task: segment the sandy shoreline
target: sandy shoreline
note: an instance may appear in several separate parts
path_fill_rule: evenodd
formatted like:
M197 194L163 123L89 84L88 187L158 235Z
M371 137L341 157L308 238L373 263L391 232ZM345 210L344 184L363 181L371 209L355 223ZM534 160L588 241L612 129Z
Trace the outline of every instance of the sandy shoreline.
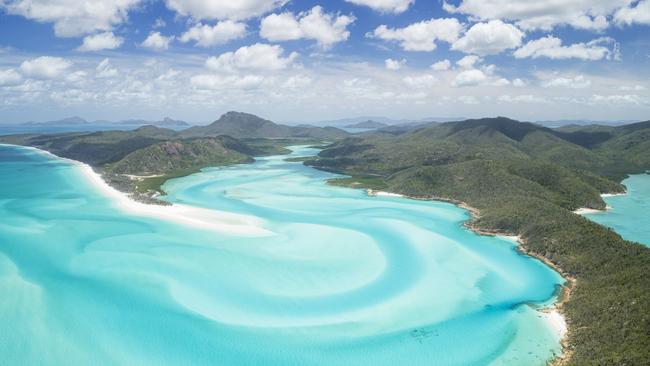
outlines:
M76 166L86 179L105 196L110 198L114 206L119 209L133 215L156 218L199 229L214 231L221 233L242 236L263 236L272 235L271 231L263 228L262 221L255 217L178 204L166 205L154 205L142 203L134 200L124 193L110 186L91 166L78 161L57 156L47 151L32 147L20 146L58 159L67 161ZM18 145L5 145L9 147Z
M579 208L573 211L573 213L580 215L599 213L605 212L611 209L612 207L610 206L608 204L604 210L599 209L585 208ZM603 198L609 197L620 196L627 194L625 193L606 193L599 195Z
M566 318L562 312L562 307L569 297L571 290L575 284L575 280L566 274L556 265L545 258L528 252L525 248L525 240L520 236L488 231L472 226L470 222L466 222L466 227L480 235L498 236L510 241L517 243L517 249L524 254L530 256L539 260L560 274L568 282L563 288L563 292L552 305L537 310L540 316L546 321L548 325L557 335L562 347L562 354L549 361L549 365L561 365L569 358L570 354L568 347L568 324ZM388 192L366 189L368 196L399 197L420 200L435 200L452 203L468 211L475 218L480 215L479 210L470 206L464 202L438 197L414 197Z

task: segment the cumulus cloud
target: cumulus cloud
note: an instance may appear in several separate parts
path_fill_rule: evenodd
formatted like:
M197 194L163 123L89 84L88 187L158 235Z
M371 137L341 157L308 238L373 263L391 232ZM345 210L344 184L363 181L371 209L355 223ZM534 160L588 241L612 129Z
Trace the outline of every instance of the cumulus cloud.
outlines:
M374 10L386 13L393 13L397 14L406 11L416 0L346 0L347 2L372 8Z
M304 87L309 85L313 82L312 78L309 77L304 75L294 75L290 77L284 82L281 85L282 88L291 89L295 89Z
M22 16L29 19L45 23L53 23L55 34L60 37L76 37L99 31L111 31L113 27L122 23L127 19L128 11L139 4L141 0L1 0L0 8L10 14Z
M333 44L348 40L350 33L346 28L356 20L353 16L337 14L324 13L322 7L316 6L306 12L302 12L296 15L292 13L288 12L277 14L272 14L266 17L261 21L260 30L260 36L263 38L273 42L303 39L309 39L314 40L324 49L330 48Z
M533 103L537 104L542 103L549 103L546 99L541 97L529 94L523 95L515 95L517 96L503 95L499 96L497 100L502 103Z
M500 20L493 20L486 23L478 23L474 25L459 39L452 44L452 49L468 53L483 55L490 55L497 54L508 49L519 47L524 36L523 32L513 25L504 23Z
M197 46L204 47L209 47L226 43L229 41L243 37L246 33L246 24L241 22L237 22L229 20L219 22L213 26L199 23L192 27L180 36L179 40L184 43L191 41L195 41Z
M229 76L210 74L194 75L190 80L191 85L199 89L214 90L241 89L252 89L260 87L264 81L264 77L257 75L245 75L241 76L237 75L227 75Z
M614 20L617 24L621 25L642 24L650 24L650 0L641 0L633 6L633 3L631 3L627 6L620 9L615 13Z
M111 67L110 62L108 58L106 58L100 62L97 66L95 72L97 77L100 78L109 78L117 76L118 73L117 70Z
M281 46L264 44L258 43L250 46L245 46L240 48L234 52L227 52L215 57L208 58L205 66L214 71L229 72L240 69L257 70L279 70L284 69L292 65L294 60L299 56L295 51L286 57L283 57L284 50Z
M602 37L587 43L577 43L567 46L562 46L562 40L550 35L536 40L530 41L513 53L516 58L534 58L545 57L553 59L566 59L575 58L585 60L600 60L605 58L609 59L618 57L616 49L610 49L602 45L614 41L610 38Z
M5 86L11 86L16 85L22 82L22 75L19 74L16 70L12 69L7 69L5 70L0 70L0 87Z
M462 69L451 82L451 87L483 86L482 85L500 86L511 85L510 81L495 74L496 66L491 64L489 65L482 65L483 59L475 55L468 55L457 61L456 64Z
M438 82L437 78L433 75L427 74L422 75L414 76L407 76L403 78L404 83L410 87L415 88L429 88L435 86Z
M645 99L636 94L614 95L600 95L596 94L591 97L591 102L595 104L605 103L619 105L624 105L628 104L633 105L648 104L643 100Z
M39 79L54 79L59 77L72 66L71 62L63 58L47 56L42 56L31 60L26 60L20 65L20 69L23 74L29 77Z
M515 87L523 87L527 86L527 82L524 80L520 78L514 78L516 79L512 80L512 85Z
M211 0L166 0L166 4L168 8L175 11L181 15L188 16L198 20L207 19L219 19L244 20L262 15L282 6L288 2L288 0Z
M589 87L591 84L590 80L586 79L584 75L578 75L574 77L559 77L544 81L541 85L546 88L555 87L561 87L575 89L580 89Z
M118 48L123 44L124 40L122 37L115 36L112 32L106 32L84 37L82 45L77 48L77 50L86 52L97 51L107 49L114 49Z
M481 57L474 55L469 55L462 58L456 62L457 65L462 68L473 68L474 66L482 61Z
M145 40L141 44L141 46L149 49L156 50L168 50L170 42L175 38L172 36L164 36L159 32L151 32Z
M620 8L631 2L627 0L523 0L516 1L506 0L462 0L457 7L444 1L443 8L449 12L465 14L477 19L486 20L500 19L514 21L516 25L525 30L552 30L555 26L568 25L579 29L602 30L608 27L607 17Z
M452 86L457 87L471 86L475 86L480 85L484 83L488 80L488 76L482 71L478 69L471 69L460 72L452 82Z
M430 67L431 69L435 71L445 71L450 69L451 67L451 62L447 59L446 59L433 63Z
M399 42L401 47L405 50L410 51L432 51L436 49L436 41L442 41L452 43L457 40L463 27L457 19L453 18L441 18L439 19L432 19L415 23L403 28L389 28L385 25L381 25L372 32L366 35L368 37L382 39L382 40Z
M390 59L390 58L385 60L385 68L389 70L395 71L400 69L406 64L406 60L405 59L399 60Z

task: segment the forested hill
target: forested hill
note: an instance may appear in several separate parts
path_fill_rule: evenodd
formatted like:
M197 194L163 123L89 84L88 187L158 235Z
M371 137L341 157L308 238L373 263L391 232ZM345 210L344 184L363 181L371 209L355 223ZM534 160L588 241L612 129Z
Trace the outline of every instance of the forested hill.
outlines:
M202 137L224 135L228 135L237 138L306 138L333 139L348 136L348 133L335 127L321 127L291 126L281 125L261 118L251 114L236 112L228 112L220 117L218 120L207 126L196 126L180 132L180 137Z
M144 126L131 131L117 131L83 132L56 134L44 134L16 135L0 137L0 142L5 143L37 147L59 156L76 160L89 164L103 172L106 179L122 190L131 192L138 191L146 195L139 197L144 199L148 196L160 191L160 186L168 179L193 173L204 167L226 165L253 161L254 156L286 153L282 145L317 142L325 140L333 141L349 134L336 128L301 127L291 127L276 124L253 115L235 112L225 113L217 122L207 126L190 128L181 132L154 126ZM146 178L128 178L133 176L149 176Z
M402 133L374 133L337 142L322 151L317 158L304 164L352 176L335 180L333 184L380 189L422 198L439 198L464 202L481 212L471 225L486 231L517 234L525 239L524 250L555 264L568 276L577 280L564 310L569 322L570 365L644 365L650 360L650 313L650 249L639 244L627 242L614 232L571 212L578 207L605 208L599 193L620 192L624 189L619 182L625 173L637 173L650 169L650 122L618 127L587 127L555 130L502 118L492 118L448 123L420 128Z

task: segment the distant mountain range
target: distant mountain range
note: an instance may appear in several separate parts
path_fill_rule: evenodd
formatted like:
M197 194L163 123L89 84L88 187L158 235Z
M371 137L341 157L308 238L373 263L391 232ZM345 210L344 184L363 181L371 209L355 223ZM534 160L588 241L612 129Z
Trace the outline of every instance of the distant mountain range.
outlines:
M162 127L177 127L184 126L188 127L192 125L182 120L176 120L166 117L160 121L151 121L139 119L135 119L119 121L109 121L105 120L87 121L86 119L76 116L56 120L40 122L28 121L30 122L21 123L21 125L32 126L44 126L61 125L70 126L74 125L103 124L112 124L136 126L151 125Z
M365 121L356 123L344 126L345 128L356 129L378 129L382 128L387 127L390 125L385 123L375 121L373 120L367 120Z
M345 131L334 127L296 126L289 126L275 123L251 114L231 111L223 115L216 121L206 126L195 126L179 132L183 138L192 137L200 137L226 135L237 138L312 138L323 139L344 137L348 135Z
M325 120L307 123L310 125L315 126L329 126L351 128L355 128L349 126L370 121L387 125L392 125L411 124L416 123L420 124L430 122L443 122L458 121L466 119L465 117L430 117L418 119L394 119L378 116L359 116L361 117L346 118L334 120ZM294 125L299 123L289 123Z

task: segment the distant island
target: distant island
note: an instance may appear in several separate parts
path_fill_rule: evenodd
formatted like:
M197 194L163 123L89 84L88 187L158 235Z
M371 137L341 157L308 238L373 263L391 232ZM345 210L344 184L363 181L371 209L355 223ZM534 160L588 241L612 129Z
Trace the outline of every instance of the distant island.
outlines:
M347 128L354 129L377 129L386 127L390 126L388 124L371 120L367 120L365 121L356 123L344 126Z
M39 122L31 121L22 123L21 125L32 126L36 126L59 125L85 125L90 123L83 118L76 116L72 117L64 118L59 120Z
M83 118L76 116L56 120L39 122L32 121L21 123L19 125L28 126L65 126L88 125L108 125L113 124L118 125L139 126L150 125L162 127L189 127L192 125L182 120L177 120L167 117L159 121L152 121L137 119L118 121L111 121L103 120L89 121Z

